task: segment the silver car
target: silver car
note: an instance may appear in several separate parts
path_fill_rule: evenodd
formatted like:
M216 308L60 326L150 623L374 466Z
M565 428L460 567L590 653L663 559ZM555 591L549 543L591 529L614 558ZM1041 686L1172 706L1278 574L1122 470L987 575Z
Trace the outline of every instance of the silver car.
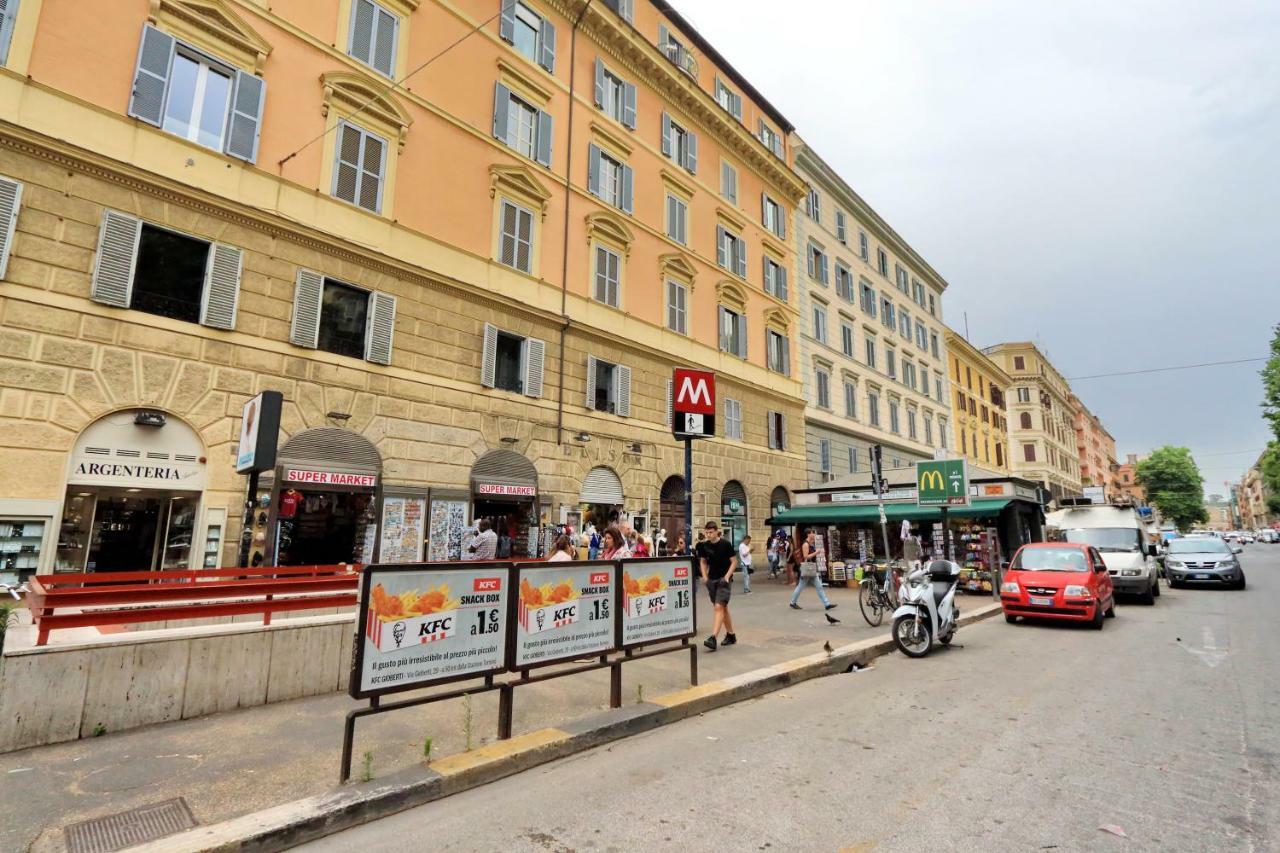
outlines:
M1211 583L1223 584L1236 589L1244 589L1246 585L1245 576L1237 556L1243 550L1238 546L1232 546L1215 537L1185 537L1169 541L1165 562L1167 580L1171 587L1178 588L1188 584Z

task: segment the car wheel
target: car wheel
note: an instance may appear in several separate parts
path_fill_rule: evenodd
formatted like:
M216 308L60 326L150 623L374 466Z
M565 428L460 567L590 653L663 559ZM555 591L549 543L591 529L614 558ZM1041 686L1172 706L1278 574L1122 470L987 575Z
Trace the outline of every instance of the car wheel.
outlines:
M1177 589L1182 588L1182 583L1178 581L1174 580L1169 580L1168 584L1170 588Z
M1115 618L1116 614L1114 599L1111 604L1104 613L1107 618Z
M1161 593L1158 575L1153 581L1153 591L1154 597L1159 597Z
M1094 630L1100 630L1103 628L1105 621L1105 614L1100 603L1095 606L1095 614L1089 626Z
M1149 587L1146 591L1140 595L1139 600L1142 604L1150 606L1155 604L1155 593L1153 587Z
M1006 622L1010 624L1016 624L1018 620L1017 616L1009 614L1005 614L1004 617Z
M1246 580L1244 575L1242 574L1239 580L1235 585L1235 589L1240 590L1246 589Z

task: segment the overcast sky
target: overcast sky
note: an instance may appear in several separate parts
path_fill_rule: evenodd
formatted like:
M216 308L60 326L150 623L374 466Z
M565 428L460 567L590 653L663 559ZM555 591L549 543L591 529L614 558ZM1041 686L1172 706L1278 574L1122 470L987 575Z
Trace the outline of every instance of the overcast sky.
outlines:
M797 127L798 131L951 285L943 300L947 323L963 334L966 311L971 341L980 347L1005 340L1036 340L1066 377L1263 356L1280 311L1280 215L1280 4L1273 0L1109 0L789 0L785 26L776 7L756 17L742 0L675 0L676 7ZM1261 363L1132 377L1078 381L1072 386L1115 435L1121 456L1168 443L1191 446L1212 492L1247 469L1268 438L1259 410Z

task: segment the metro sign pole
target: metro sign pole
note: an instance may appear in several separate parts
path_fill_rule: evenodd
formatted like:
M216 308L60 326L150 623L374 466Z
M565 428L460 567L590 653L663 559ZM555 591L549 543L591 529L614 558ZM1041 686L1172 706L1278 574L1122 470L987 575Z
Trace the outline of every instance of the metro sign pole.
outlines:
M693 504L692 443L694 439L714 437L715 433L715 417L716 405L714 372L677 368L673 371L671 408L673 436L685 442L685 529L686 547L691 550L693 546Z

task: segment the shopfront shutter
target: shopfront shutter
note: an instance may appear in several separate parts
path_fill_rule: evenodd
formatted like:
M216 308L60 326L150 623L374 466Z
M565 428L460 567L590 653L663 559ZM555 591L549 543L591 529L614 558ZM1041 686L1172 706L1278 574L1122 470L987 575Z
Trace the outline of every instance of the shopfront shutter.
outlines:
M257 157L265 98L266 80L251 74L238 71L236 75L236 85L232 105L226 151L229 155L254 163Z
M91 287L91 298L100 303L117 307L129 307L136 261L136 254L141 228L141 221L129 215L110 210L104 211Z
M538 110L538 122L535 159L545 166L550 167L551 163L553 146L553 118L549 112Z
M622 121L625 126L631 129L636 129L637 106L636 87L633 83L623 83L623 92L624 96Z
M130 115L157 126L162 124L165 97L175 43L173 37L147 24L143 30L128 111Z
M510 43L514 43L515 13L516 0L502 0L500 12L500 22L499 27L500 37L504 40Z
M498 330L493 324L485 323L484 328L482 348L481 381L482 386L491 388L495 387L496 377L496 347Z
M622 485L616 473L610 469L602 466L597 466L588 472L583 481L580 497L581 503L611 505L621 505L624 500Z
M381 292L373 292L370 296L370 307L366 337L366 361L386 365L391 363L395 318L397 303L395 296Z
M539 51L539 64L554 75L555 67L556 37L555 27L547 18L543 17L540 25L538 37Z
M584 405L587 409L591 410L595 408L595 391L597 368L597 361L595 357L590 355L587 357L586 370L585 395Z
M215 242L210 247L204 287L200 323L209 327L228 330L234 330L243 260L241 249Z
M631 368L624 366L616 366L615 371L616 395L616 413L622 417L631 417Z
M14 239L17 218L20 206L23 184L7 178L0 178L0 280L4 279ZM1 6L5 0L0 0Z
M525 342L525 371L524 392L527 397L540 398L543 394L545 350L545 342L537 339L529 338Z
M296 275L295 294L290 339L293 344L312 349L317 347L324 279L320 274L310 270L299 268Z

